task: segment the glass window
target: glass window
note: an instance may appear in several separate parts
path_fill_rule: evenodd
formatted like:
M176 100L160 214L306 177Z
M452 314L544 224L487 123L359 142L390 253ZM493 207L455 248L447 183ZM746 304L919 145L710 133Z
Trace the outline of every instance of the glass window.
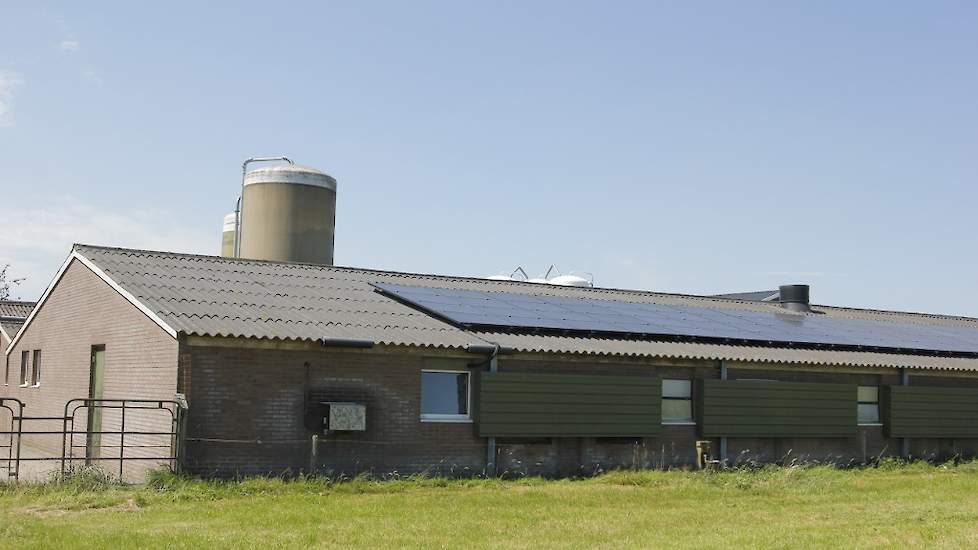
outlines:
M858 424L868 425L880 423L879 396L879 391L877 386L859 386L857 392L857 412Z
M662 382L662 421L664 424L677 423L689 423L693 422L692 400L692 380L672 380L664 379Z
M421 416L422 420L449 421L466 421L470 419L469 410L469 373L460 371L422 371L421 388Z
M41 350L34 350L33 355L32 367L31 384L36 387L40 385L41 375Z
M690 380L676 380L664 379L662 382L662 395L667 398L690 399L692 383Z
M26 386L28 381L29 357L29 351L22 351L21 360L21 364L19 384L22 386Z
M878 399L879 391L877 386L859 386L857 392L858 400L859 402L878 403Z

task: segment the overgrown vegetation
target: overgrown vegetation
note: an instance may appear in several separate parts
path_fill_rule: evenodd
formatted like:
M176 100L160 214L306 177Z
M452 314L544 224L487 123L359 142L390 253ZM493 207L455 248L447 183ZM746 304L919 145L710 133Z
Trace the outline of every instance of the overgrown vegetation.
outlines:
M13 287L18 285L26 279L24 278L15 279L8 276L8 271L11 265L8 264L0 266L0 300L5 300L9 298Z
M978 543L978 462L939 464L883 461L872 467L840 469L829 466L763 466L723 471L615 471L591 478L570 480L407 477L381 480L364 476L343 480L323 478L253 478L236 481L202 480L159 472L141 486L124 486L95 471L83 471L62 480L38 484L0 485L0 547L96 548L109 547L348 547L612 547L675 548L698 547L975 547Z

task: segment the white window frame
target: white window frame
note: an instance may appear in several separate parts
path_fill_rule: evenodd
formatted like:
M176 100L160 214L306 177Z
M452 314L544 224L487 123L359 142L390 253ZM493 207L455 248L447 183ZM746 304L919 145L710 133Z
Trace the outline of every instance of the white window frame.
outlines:
M42 361L40 361L42 354L40 349L32 350L31 360L32 362L30 372L31 383L30 388L39 388L41 385L41 380L42 372L41 374Z
M878 427L883 426L882 417L882 412L880 400L880 385L857 385L857 426L874 427ZM858 417L858 406L861 404L874 404L874 403L866 401L859 401L858 396L858 387L875 387L877 391L877 398L875 403L877 410L877 414L881 421L877 422L869 422L867 423L859 422Z
M18 387L23 388L29 387L30 365L30 350L22 350L21 355L21 360L19 376L19 382Z
M422 379L424 373L436 373L463 374L467 375L466 394L466 408L467 412L465 415L455 414L436 414L420 412L420 421L424 423L472 423L472 372L468 370L426 369L421 369ZM423 392L423 385L421 389Z
M696 426L695 415L695 406L693 397L694 387L694 382L692 379L676 378L663 378L662 380L663 384L666 380L687 381L690 383L689 403L690 401L690 410L692 418L691 420L662 420L661 425L678 426ZM663 401L668 400L687 400L685 399L667 397L663 396L659 399Z

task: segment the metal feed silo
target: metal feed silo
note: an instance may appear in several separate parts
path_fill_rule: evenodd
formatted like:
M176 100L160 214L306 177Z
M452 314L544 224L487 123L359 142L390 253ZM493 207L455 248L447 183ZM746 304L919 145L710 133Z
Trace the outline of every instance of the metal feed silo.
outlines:
M237 212L231 212L224 217L222 232L221 257L234 257L235 253L235 241L237 229Z
M323 172L311 168L290 164L257 169L244 176L240 223L239 250L240 257L252 259L314 263L332 265L333 259L336 196L336 180Z

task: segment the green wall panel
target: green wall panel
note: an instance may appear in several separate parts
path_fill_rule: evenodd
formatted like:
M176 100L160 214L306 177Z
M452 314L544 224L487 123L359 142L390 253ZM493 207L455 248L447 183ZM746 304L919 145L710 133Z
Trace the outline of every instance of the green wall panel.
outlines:
M884 425L887 435L891 437L930 438L978 437L978 389L966 388L924 387L912 386L886 386L882 388L881 402Z
M648 377L513 373L482 373L478 382L478 401L476 419L480 436L525 437L632 437L653 436L661 433L661 379Z
M856 435L857 417L857 385L839 384L736 380L700 380L694 393L697 422L703 437L847 437Z

